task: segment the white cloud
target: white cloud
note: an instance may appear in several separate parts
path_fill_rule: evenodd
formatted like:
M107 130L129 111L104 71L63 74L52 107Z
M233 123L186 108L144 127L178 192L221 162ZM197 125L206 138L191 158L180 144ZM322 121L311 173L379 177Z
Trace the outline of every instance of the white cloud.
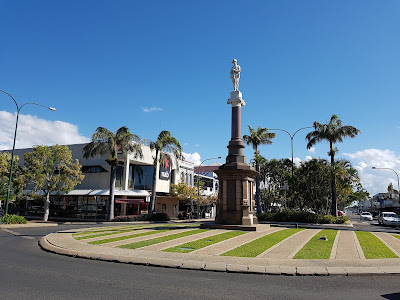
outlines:
M309 152L314 153L315 153L316 150L315 147L310 147L312 148L308 149Z
M300 158L296 157L293 158L293 163L297 166L299 166L302 161Z
M76 125L60 121L50 121L30 115L24 115L20 114L19 117L16 144L16 148L30 148L34 145L72 144L83 143L90 141L90 139L79 134L78 129ZM5 111L0 111L0 150L12 149L14 135L16 115Z
M313 157L311 156L306 156L305 161L308 161L313 159Z
M390 182L392 182L395 189L397 189L397 177L395 173L399 174L400 168L400 157L395 155L394 151L375 149L367 149L353 153L344 153L345 156L349 157L355 167L359 173L363 187L368 190L371 195L373 195L379 192L386 192ZM388 169L373 169L371 167L382 168L390 168ZM394 169L394 172L390 169Z
M201 161L201 157L199 153L196 152L191 154L185 153L183 151L184 158L188 161L194 163L194 165L200 165Z
M147 112L158 111L162 111L163 109L159 107L152 107L150 108L146 107L142 107L142 110L147 113Z

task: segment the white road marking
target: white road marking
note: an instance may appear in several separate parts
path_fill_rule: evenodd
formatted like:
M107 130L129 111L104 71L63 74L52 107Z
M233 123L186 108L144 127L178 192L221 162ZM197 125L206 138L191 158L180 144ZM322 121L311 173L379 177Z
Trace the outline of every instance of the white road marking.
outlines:
M3 228L2 230L16 236L18 236L22 238L30 240L35 239L35 238L31 236L27 236L23 235L20 233L7 229L5 229Z

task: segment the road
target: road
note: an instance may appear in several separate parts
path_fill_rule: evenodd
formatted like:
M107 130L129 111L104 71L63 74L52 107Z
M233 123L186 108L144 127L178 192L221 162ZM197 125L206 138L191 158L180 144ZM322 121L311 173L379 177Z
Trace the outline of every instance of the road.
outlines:
M373 219L373 221L361 220L360 219L360 215L358 214L353 213L349 212L346 212L346 216L349 218L352 223L354 227L354 230L371 231L396 233L400 233L400 229L395 227L379 225L379 224L376 218Z
M10 231L0 230L0 299L137 299L291 299L400 299L399 276L355 277L347 277L331 276L327 277L309 276L272 276L183 270L112 263L67 257L46 252L40 249L37 243L42 236L52 232L68 229L87 227L93 227L93 225L63 225L58 227L32 228L17 228Z

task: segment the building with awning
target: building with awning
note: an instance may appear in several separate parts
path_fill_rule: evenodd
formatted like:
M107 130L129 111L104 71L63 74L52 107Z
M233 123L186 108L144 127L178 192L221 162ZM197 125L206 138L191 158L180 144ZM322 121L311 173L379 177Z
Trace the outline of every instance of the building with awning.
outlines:
M105 219L107 211L107 202L109 198L110 168L106 161L108 156L83 158L83 149L86 144L67 145L71 151L73 159L78 159L85 177L81 183L68 193L52 193L50 197L50 217L61 218L96 219L100 220ZM136 157L133 153L129 153L125 156L120 155L116 175L116 180L114 193L115 209L114 216L136 215L143 213L147 213L153 181L154 168L153 163L154 151L147 146L142 146L143 158ZM165 197L162 203L156 200L156 212L166 211L166 205L165 199L169 199L171 184L178 184L184 173L187 184L193 185L194 171L194 164L183 160L169 161L165 164L156 165L156 197ZM36 208L41 205L32 196L24 209L20 207L18 212L29 213L31 207L35 207L35 213L41 210ZM32 149L16 149L14 153L20 157L19 164L24 165L24 153L32 151ZM176 203L170 199L167 206L176 207ZM28 195L31 191L26 191ZM175 213L179 213L177 208Z

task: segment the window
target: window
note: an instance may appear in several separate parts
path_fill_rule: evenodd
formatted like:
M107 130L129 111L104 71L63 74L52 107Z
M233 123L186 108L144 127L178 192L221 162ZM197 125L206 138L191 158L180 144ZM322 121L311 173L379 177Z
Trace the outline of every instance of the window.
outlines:
M85 173L99 173L106 172L108 171L101 166L97 165L93 166L82 166L82 172Z

